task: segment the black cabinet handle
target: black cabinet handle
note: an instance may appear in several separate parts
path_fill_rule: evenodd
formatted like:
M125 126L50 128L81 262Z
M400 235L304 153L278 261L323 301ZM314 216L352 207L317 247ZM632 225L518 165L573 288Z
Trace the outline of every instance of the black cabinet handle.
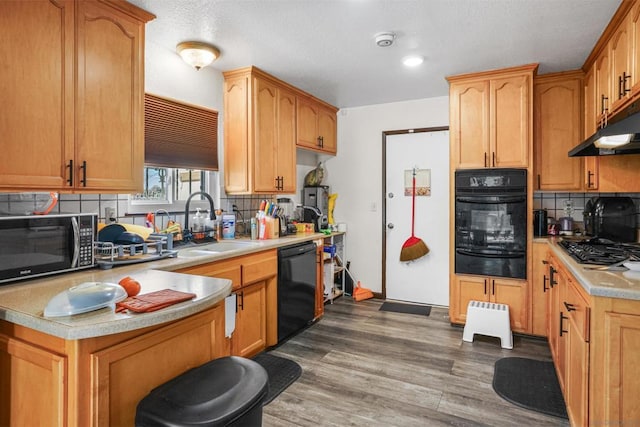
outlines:
M625 70L622 75L620 79L621 79L621 83L622 89L620 98L624 97L627 93L631 91L630 87L628 90L627 85L627 81L631 79L631 74L627 75Z
M541 260L542 264L546 265L550 263L546 260L542 260L542 262Z
M590 171L588 171L588 177L587 184L587 188L591 188L593 187L593 183L592 183L591 179L594 175L594 173Z
M543 277L543 292L545 292L549 289L550 289L547 285L547 281L549 280L547 276L545 274Z
M568 319L568 317L564 316L562 312L560 312L559 332L559 336L562 337L563 335L563 333L567 333L568 331L563 329L563 321L566 319Z
M608 100L608 96L607 98L603 93L601 96L601 114L604 114L608 109L606 105Z
M484 152L484 167L487 167L488 166L487 161L487 152Z
M558 284L554 277L557 272L558 271L554 269L553 266L550 266L549 271L550 269L550 276L549 280L550 286L552 289L553 287L554 286Z
M495 280L492 279L492 295L495 295Z
M237 294L238 299L238 303L240 310L243 310L244 308L244 304L243 306L244 300L244 292L239 292L241 293Z
M623 83L624 81L622 76L619 76L618 81L618 99L621 99L624 95L623 87Z
M324 140L323 136L321 136L319 137L320 143L320 147L323 148L324 146Z
M73 169L73 160L71 159L68 164L67 167L69 170L69 178L66 180L70 187L74 186L73 185L74 170Z
M487 294L487 279L484 279L484 294Z
M541 178L540 174L537 174L537 188L540 189L541 189Z
M87 165L86 161L83 161L82 164L81 168L83 172L82 173L82 177L81 182L83 187L86 187L87 181Z
M563 302L564 305L568 312L575 311L576 309L574 304L566 303L568 302Z
M496 165L496 155L494 151L492 154L492 166L495 167Z
M317 146L320 147L321 147L321 138L319 135L317 138Z

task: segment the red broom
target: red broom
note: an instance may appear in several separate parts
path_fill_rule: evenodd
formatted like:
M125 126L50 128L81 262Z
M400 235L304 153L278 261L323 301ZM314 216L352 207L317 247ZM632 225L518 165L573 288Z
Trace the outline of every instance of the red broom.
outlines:
M425 255L429 252L429 248L427 246L420 238L416 237L414 232L415 224L415 210L416 170L414 167L413 172L412 199L411 233L411 237L405 241L402 247L400 257L400 261L405 262L417 259Z

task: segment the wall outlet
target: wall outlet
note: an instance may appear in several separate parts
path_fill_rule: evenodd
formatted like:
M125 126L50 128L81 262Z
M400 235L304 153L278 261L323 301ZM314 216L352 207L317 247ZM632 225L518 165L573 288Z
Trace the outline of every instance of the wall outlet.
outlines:
M116 219L116 215L115 208L111 207L105 207L105 222L106 224L115 223L117 218Z

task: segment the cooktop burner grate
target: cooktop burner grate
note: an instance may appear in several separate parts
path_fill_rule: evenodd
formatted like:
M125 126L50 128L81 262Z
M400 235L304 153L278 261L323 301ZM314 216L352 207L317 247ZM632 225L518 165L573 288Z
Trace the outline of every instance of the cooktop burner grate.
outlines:
M573 259L582 264L609 265L623 261L631 257L636 257L640 260L640 245L632 243L619 243L607 241L603 239L592 240L592 241L579 242L575 241L563 240L559 242L561 246Z

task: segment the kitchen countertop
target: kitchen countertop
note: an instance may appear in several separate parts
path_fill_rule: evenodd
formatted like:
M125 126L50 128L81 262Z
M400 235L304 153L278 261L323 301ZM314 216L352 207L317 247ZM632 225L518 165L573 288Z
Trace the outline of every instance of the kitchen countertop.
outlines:
M581 286L585 289L587 293L593 296L636 300L640 300L640 272L628 271L597 271L585 269L586 264L577 263L571 256L566 253L558 243L562 239L557 237L551 237L547 238L535 238L533 242L546 242L549 246L555 255L573 275Z
M97 268L17 282L0 286L0 319L31 328L38 331L70 340L94 337L129 331L180 319L214 306L231 293L231 282L228 280L176 273L172 271L187 267L281 247L327 237L321 233L311 233L266 240L225 240L221 242L252 242L236 249L219 252L209 252L201 249L194 253L193 249L215 248L216 243L206 246L186 246L178 249L178 256L155 261L119 266L104 270ZM117 283L126 276L130 276L139 281L142 287L141 294L167 288L197 294L194 299L153 312L140 314L116 313L110 307L87 313L63 317L43 318L44 307L53 296L71 287L86 282L102 282ZM186 251L190 251L188 256L180 256Z

